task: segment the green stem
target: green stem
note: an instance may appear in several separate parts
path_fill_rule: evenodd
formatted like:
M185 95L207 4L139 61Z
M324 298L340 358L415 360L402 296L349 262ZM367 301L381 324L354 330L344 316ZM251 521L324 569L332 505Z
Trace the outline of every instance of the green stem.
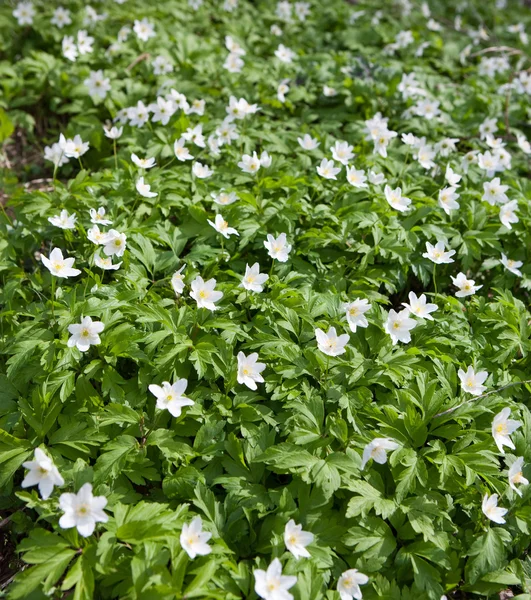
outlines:
M114 153L115 167L116 171L118 169L117 156L117 148L116 139L114 139L113 142Z
M436 273L436 269L437 265L438 264L434 263L433 274L434 287L435 291L435 295L439 294L438 293L437 288Z
M55 295L55 285L56 285L55 281L55 277L56 276L52 275L51 290L51 303L52 315L53 325L55 325L55 315L54 311Z
M0 206L5 217L11 226L14 224L8 215L6 211L2 202L0 202Z

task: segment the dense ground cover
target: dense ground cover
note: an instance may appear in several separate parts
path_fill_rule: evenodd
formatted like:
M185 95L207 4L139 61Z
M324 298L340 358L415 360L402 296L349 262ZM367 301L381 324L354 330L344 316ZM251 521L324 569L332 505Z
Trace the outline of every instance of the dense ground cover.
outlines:
M519 2L392 2L195 0L56 2L45 0L0 5L1 278L0 471L1 586L7 598L254 599L450 598L489 597L509 588L520 599L531 599L531 492L526 478L531 474L529 255L531 251L530 102L529 9Z

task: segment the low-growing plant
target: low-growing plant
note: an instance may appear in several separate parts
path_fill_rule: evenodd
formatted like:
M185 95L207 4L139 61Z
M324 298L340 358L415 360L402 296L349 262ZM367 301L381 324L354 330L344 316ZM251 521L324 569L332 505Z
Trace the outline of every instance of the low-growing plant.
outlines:
M411 0L312 1L224 0L108 0L87 5L80 0L24 0L0 5L1 280L0 469L0 596L13 600L48 598L166 600L178 598L291 600L428 599L508 596L531 600L531 489L530 336L531 238L530 127L531 61L528 36L530 9L518 0L422 2Z

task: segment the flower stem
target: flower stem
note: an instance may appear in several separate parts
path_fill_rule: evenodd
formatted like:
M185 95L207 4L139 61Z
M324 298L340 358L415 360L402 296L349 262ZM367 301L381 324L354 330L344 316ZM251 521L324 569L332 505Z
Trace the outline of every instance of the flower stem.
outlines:
M436 269L437 265L438 264L434 263L433 272L433 279L434 283L435 295L439 294L438 293L437 288L436 273Z
M117 148L116 139L114 139L113 141L114 155L115 163L115 167L116 171L118 169L117 156Z
M51 301L52 319L53 323L51 324L55 325L55 315L54 311L55 295L55 289L56 281L55 283L55 278L52 274L51 289Z

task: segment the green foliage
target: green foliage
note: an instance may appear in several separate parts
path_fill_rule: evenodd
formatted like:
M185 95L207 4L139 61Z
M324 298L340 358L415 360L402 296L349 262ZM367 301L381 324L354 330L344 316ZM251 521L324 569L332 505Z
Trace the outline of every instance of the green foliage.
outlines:
M81 0L39 1L32 26L16 24L13 2L0 5L0 308L0 509L6 546L15 548L0 594L11 600L54 598L152 600L257 598L253 572L280 558L284 574L298 577L290 592L296 600L339 600L338 578L353 567L370 577L362 596L392 600L489 597L509 587L519 599L531 598L531 487L509 488L507 471L518 456L531 463L530 352L531 225L529 159L516 136L530 136L529 90L505 86L530 69L529 44L510 25L531 25L529 9L512 0L505 11L480 1L430 3L435 30L417 2L360 1L311 2L308 18L281 19L273 2L241 0L232 13L218 0L205 0L197 11L184 0L96 2L97 20ZM465 173L464 158L470 151L491 151L478 129L490 117L511 156L511 166L498 174L520 218L510 229L500 222L500 207L483 201L483 184L493 179L473 163ZM214 151L186 142L196 161L209 165L215 173L204 180L192 174L191 162L176 161L173 145L189 128L201 124L207 139L224 122L231 95L259 105L260 111L235 122L240 137ZM352 167L381 174L413 202L405 214L390 206L380 183L357 188L346 182L344 168L335 181L318 176L316 168L338 139L353 145ZM166 125L152 120L140 128L127 124L115 144L102 127L142 100L148 106L173 88L192 100L205 99L205 115L177 110ZM76 493L86 483L107 500L107 519L88 537L60 526L60 493ZM101 208L128 240L120 269L105 271L95 265L89 210ZM438 305L432 319L416 319L410 342L394 344L385 329L389 310L401 311L411 291ZM35 487L20 487L36 447L46 450L65 481L45 500ZM410 132L432 144L456 137L456 151L435 157L436 168L424 169L399 137ZM194 402L175 417L158 406L148 386L187 379L186 396ZM198 515L210 537L211 554L190 559L179 540L183 527ZM89 152L56 168L41 156L61 135L89 142ZM87 316L104 324L101 341L84 352L68 345L69 327ZM405 98L399 89L403 74L412 73L427 97L440 103L441 116L425 119L413 110L419 98ZM503 457L492 436L492 418L507 406L521 423ZM314 535L309 558L295 559L286 549L283 533L290 518ZM386 157L374 152L364 124L380 112L398 136L390 142ZM195 277L214 278L223 296L214 313L198 306L189 293ZM238 383L238 353L257 353L266 367L256 391ZM438 203L447 164L461 175L459 209L446 214ZM54 278L41 259L60 247L82 273L67 279ZM316 347L316 328L350 336L344 355L327 356ZM62 39L81 30L94 37L94 50L71 60L63 55ZM375 438L389 438L399 444L384 463L362 463L363 448ZM360 297L369 300L368 326L350 331L343 305ZM462 390L458 370L487 371L487 393L474 397ZM263 245L267 236L284 232L292 248L287 262L273 261ZM274 162L251 176L237 166L245 153L268 151ZM260 294L240 286L246 267L257 262L269 278ZM225 70L227 35L246 48L241 74ZM508 509L503 525L491 522L481 510L484 495L499 494L498 505ZM426 241L456 250L453 263L436 265L424 256ZM119 30L146 17L157 35L143 42L134 32L118 43ZM100 68L111 83L105 98L91 97L84 80ZM461 271L483 288L473 295L458 298L452 280ZM225 239L209 225L219 212L240 235ZM78 216L74 229L59 229L48 221L64 209ZM72 23L61 29L49 22L59 3L71 11ZM487 58L506 56L508 69L489 75ZM523 264L520 278L500 264L501 253ZM274 54L281 42L296 53L293 63L282 63ZM315 151L303 150L296 139L307 133L321 142ZM130 154L156 158L156 167L138 170ZM153 65L157 56L166 56L174 71L157 75ZM236 193L236 202L220 207L211 197L223 191ZM171 276L183 266L184 293L175 294ZM157 197L142 197L134 186L141 175ZM393 49L393 43L408 30L413 43ZM276 88L286 79L289 89L282 103Z

